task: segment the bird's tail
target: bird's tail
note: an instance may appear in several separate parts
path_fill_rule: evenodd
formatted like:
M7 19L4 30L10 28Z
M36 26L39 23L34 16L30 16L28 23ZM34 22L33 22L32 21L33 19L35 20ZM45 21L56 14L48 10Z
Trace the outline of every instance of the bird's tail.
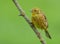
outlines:
M51 39L51 37L48 31L46 30L45 29L45 33L48 38Z

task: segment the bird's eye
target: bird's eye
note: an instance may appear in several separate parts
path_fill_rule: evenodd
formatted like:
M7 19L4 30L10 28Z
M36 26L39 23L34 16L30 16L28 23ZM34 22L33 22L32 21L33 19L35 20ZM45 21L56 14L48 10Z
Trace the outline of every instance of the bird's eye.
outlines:
M36 12L36 10L33 11Z

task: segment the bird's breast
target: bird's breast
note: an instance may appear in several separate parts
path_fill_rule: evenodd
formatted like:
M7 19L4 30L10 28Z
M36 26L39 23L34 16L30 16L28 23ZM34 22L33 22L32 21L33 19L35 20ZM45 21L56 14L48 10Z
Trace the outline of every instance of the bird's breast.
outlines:
M39 28L42 28L42 21L39 15L34 15L33 17L32 15L32 20L33 24Z

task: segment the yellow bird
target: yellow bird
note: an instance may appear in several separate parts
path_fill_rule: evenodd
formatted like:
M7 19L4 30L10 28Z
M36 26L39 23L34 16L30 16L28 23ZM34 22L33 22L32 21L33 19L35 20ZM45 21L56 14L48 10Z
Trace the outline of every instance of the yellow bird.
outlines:
M38 28L45 31L46 36L51 39L51 37L47 29L48 28L48 24L45 14L43 14L43 12L38 8L33 8L31 12L32 12L32 23Z

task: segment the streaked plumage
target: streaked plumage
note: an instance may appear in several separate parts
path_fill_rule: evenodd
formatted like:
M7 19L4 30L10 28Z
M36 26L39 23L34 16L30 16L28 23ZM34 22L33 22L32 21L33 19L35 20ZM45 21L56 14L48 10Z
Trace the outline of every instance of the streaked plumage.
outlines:
M41 10L37 8L33 8L32 11L32 22L37 28L41 28L40 29L45 31L47 37L49 37L51 39L50 33L49 35L47 28L48 28L48 23L46 17L42 12Z

